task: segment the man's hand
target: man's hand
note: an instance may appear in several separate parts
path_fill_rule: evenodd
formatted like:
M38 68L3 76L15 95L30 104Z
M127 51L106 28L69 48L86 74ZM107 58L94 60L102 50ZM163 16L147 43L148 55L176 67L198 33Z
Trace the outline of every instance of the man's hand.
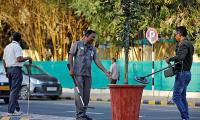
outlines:
M111 76L111 72L110 71L106 71L105 73L108 78L112 77Z
M32 59L33 58L29 57L28 56L29 64L32 64Z
M167 64L170 64L170 58L168 58L165 60Z
M73 76L74 76L74 69L72 68L70 68L70 75Z

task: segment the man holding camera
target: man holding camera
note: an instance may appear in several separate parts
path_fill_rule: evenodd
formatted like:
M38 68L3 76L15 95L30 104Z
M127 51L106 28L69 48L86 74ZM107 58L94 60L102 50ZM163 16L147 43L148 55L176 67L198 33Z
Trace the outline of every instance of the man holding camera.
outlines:
M176 51L176 55L173 57L166 60L167 63L169 63L172 61L179 64L176 64L174 70L176 77L175 75L175 80L173 94L173 100L175 103L179 111L180 111L181 117L184 120L189 120L188 105L186 98L186 93L188 84L190 83L191 77L191 72L190 72L193 60L194 47L193 46L191 42L186 38L187 34L187 32L186 27L182 26L180 26L176 28L176 34L175 38L177 42Z

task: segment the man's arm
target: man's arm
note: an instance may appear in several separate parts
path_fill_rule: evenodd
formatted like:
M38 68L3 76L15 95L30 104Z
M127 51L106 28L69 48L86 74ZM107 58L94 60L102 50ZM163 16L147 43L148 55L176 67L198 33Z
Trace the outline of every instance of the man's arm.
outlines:
M8 79L7 69L5 60L3 58L3 64L6 76Z
M29 63L32 64L32 58L30 57L26 57L20 56L18 57L17 58L17 62L24 62L28 60L29 60Z
M19 46L16 46L13 48L14 52L14 53L16 57L16 61L19 62L24 62L28 60L29 60L29 63L32 64L32 58L30 57L23 57L22 50L23 49Z
M74 74L73 61L73 55L70 54L69 57L70 70L70 75L73 76Z
M170 58L165 61L168 63L171 61L179 61L177 62L182 61L185 59L187 52L188 54L188 49L186 45L184 45L184 44L180 46L177 52L176 56Z
M112 75L113 68L113 64L111 64L110 68L110 72Z
M109 77L110 77L110 72L105 69L105 68L101 63L97 57L94 59L95 64Z
M78 47L77 43L78 44L77 42L73 43L72 43L69 53L69 57L70 71L70 75L73 76L74 76L74 69L73 64L74 66L73 61L73 59L77 52Z

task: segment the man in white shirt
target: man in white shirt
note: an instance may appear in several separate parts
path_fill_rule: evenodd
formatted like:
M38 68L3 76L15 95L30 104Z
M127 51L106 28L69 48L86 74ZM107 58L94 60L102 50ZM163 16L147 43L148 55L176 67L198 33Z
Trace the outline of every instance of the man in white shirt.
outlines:
M116 84L116 81L119 80L120 76L119 68L117 64L116 63L116 59L114 58L112 58L112 65L110 66L110 70L111 78L110 76L111 82L110 84Z
M13 37L12 42L5 47L3 57L3 62L6 73L6 75L9 81L10 91L9 103L8 108L8 115L17 115L21 113L20 111L19 102L18 104L19 91L20 91L23 78L22 73L22 68L23 62L27 61L28 59L30 64L32 63L32 59L29 57L23 57L22 52L22 48L20 47L21 35L19 32L15 32L13 35Z

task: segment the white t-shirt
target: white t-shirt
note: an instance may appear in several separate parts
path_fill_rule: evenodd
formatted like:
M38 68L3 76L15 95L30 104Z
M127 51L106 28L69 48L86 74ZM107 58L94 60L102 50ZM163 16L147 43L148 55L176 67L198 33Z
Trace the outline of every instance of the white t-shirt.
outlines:
M19 66L21 67L23 64L23 62L17 62L17 58L24 55L22 53L22 48L20 46L18 42L14 41L13 41L9 44L8 44L4 50L3 59L5 61L6 65L6 67L10 67Z
M114 63L110 66L111 78L111 79L118 80L119 80L120 74L119 69L116 63Z

